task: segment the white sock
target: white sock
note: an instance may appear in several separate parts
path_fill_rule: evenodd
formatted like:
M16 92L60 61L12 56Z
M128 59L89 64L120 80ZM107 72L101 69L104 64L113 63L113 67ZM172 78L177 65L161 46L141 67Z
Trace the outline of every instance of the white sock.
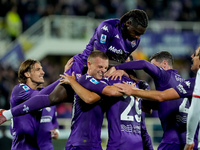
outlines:
M4 111L3 112L3 117L4 115L6 119L9 120L12 118L13 118L13 116L11 112L11 110L6 110Z

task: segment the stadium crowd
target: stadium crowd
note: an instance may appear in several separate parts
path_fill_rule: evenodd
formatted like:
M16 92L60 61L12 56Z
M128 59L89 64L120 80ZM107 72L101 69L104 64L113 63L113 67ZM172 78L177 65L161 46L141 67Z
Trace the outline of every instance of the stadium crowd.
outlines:
M142 9L146 12L150 20L163 20L186 21L200 21L200 2L197 0L154 0L139 0L135 1L129 0L75 0L77 1L69 0L46 0L42 1L38 0L0 0L0 17L4 18L14 4L17 8L17 11L21 19L23 26L23 31L27 29L42 17L50 15L68 15L83 16L87 16L99 19L118 18L126 12L134 8Z

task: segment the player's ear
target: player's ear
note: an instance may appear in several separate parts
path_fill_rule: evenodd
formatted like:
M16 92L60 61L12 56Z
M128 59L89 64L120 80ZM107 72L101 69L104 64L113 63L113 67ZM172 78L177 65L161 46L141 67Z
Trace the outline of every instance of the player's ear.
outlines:
M127 27L131 26L131 21L129 19L127 22L126 20L126 25Z
M26 78L30 77L30 72L26 72L24 73L25 77L28 77Z
M168 62L165 60L162 62L162 67L165 69L167 69L169 66Z

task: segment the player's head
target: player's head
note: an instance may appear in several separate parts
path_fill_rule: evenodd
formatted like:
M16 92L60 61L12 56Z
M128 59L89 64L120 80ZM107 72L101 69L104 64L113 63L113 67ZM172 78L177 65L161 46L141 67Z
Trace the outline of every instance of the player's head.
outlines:
M98 50L94 50L96 51L91 52L89 56L88 55L87 63L88 69L87 74L88 74L96 78L96 79L100 79L104 77L104 75L108 68L109 62L108 56L103 52Z
M144 34L148 25L148 17L145 11L137 9L134 9L124 14L120 19L120 21L118 25L121 29L122 26L122 31L123 37L129 40L129 41L133 41L134 40L139 39L140 36Z
M172 55L167 51L161 51L154 54L154 55L150 57L150 62L155 65L159 67L161 67L166 70L174 68L173 67L174 59Z
M191 70L196 73L200 67L200 45L191 56L192 60L192 63Z
M28 59L23 62L22 62L18 71L18 79L20 83L27 83L29 81L38 85L44 83L44 78L43 80L44 72L39 61L31 59Z

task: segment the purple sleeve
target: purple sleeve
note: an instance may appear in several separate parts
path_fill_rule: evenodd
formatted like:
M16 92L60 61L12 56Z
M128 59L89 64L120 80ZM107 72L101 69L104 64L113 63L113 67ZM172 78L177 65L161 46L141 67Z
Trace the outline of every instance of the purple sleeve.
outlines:
M38 93L38 91L30 88L30 87L25 84L19 84L15 86L12 92L11 97L11 101L10 99L12 107L14 107L14 106L19 104L27 100L28 99L33 95Z
M60 81L60 79L58 79L58 80L49 85L41 90L38 94L39 95L45 95L45 94L49 95L54 89L58 84Z
M91 91L95 92L99 94L101 94L103 90L107 85L107 83L101 80L98 80L93 77L89 75L85 75L81 77L78 82L85 88Z
M11 109L11 110L13 117L16 116L18 116L23 115L32 111L40 109L45 107L50 106L48 95L37 95L33 97L32 97L26 101L12 108Z
M98 50L105 52L106 52L108 48L109 42L113 35L111 34L114 34L110 31L112 31L112 26L110 24L103 22L101 22L99 26L98 26L96 30L96 34L94 35L96 39L94 42L94 47Z
M141 134L143 142L143 149L146 150L153 150L153 146L152 143L151 138L148 133L146 128L145 121L144 116L145 118L145 114L146 113L142 112L142 116L141 127Z
M194 88L195 82L195 78L191 78L189 79L188 79L183 82L179 84L174 88L181 98L189 97L190 99L192 96L192 95Z
M114 67L118 70L121 69L119 70L132 69L139 70L143 70L151 76L153 77L157 77L158 76L160 71L159 67L156 66L147 61L143 60L138 60L136 61L132 61L128 62L118 65L117 65Z

